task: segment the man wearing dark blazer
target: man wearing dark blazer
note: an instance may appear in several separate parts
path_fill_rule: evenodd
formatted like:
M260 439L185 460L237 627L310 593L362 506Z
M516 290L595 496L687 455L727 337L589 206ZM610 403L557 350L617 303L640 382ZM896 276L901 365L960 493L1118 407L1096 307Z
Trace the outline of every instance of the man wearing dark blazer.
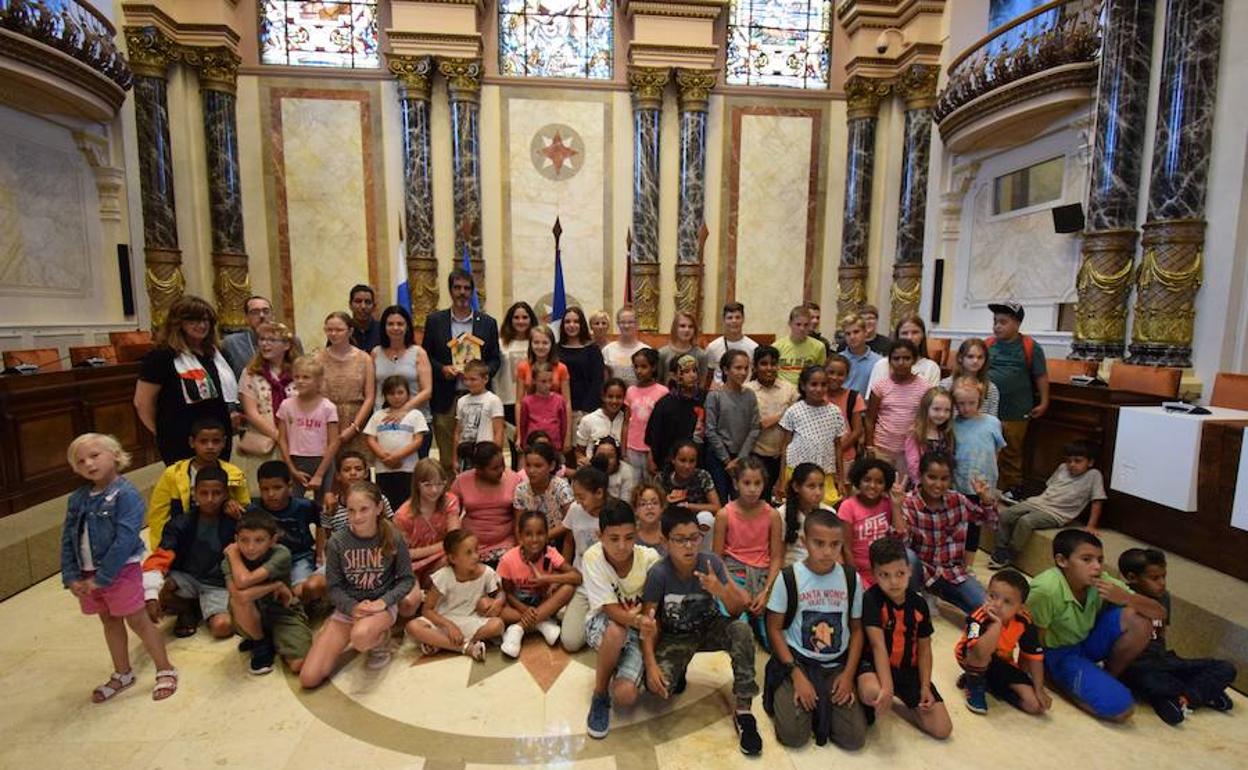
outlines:
M448 285L451 297L451 308L430 313L426 318L422 345L430 359L433 376L433 392L431 404L434 420L433 431L439 454L439 461L448 475L453 473L450 463L457 400L465 391L459 369L452 365L452 351L448 343L462 334L469 333L482 340L482 359L489 368L491 379L499 369L501 362L497 321L484 312L473 312L471 299L476 287L472 275L461 269L455 269L449 274Z

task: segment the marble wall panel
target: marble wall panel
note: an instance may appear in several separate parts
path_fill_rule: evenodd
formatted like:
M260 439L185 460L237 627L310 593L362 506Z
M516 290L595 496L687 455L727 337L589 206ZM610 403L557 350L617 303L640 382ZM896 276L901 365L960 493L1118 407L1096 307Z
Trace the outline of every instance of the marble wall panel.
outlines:
M507 218L504 241L503 309L515 301L528 301L540 315L548 312L553 285L554 247L552 228L558 216L562 227L562 266L569 303L578 302L589 312L610 305L609 229L610 183L605 174L610 151L611 104L605 99L533 98L505 93L503 100L505 151L504 210ZM570 154L555 168L556 149L545 155L556 131Z
M316 92L276 89L272 93L272 128L280 254L285 304L297 331L314 348L324 316L333 310L347 310L346 294L354 283L376 282L377 263L373 197L373 173L370 105L367 93L344 91Z
M748 328L770 332L785 329L789 309L811 296L815 245L815 213L817 206L818 152L821 112L748 107L733 109L733 156L730 162L727 280L727 298L742 302L747 306Z

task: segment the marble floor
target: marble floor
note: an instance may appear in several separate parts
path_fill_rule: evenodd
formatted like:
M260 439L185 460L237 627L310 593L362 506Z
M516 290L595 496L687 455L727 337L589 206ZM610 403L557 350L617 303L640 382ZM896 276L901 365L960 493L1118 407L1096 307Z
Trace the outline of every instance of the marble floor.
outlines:
M161 704L150 701L153 667L136 641L132 646L139 683L106 705L89 703L90 688L105 680L110 669L98 622L83 615L54 577L0 604L0 768L190 768L246 766L272 768L370 767L438 769L511 766L618 768L844 767L951 768L995 764L994 755L1009 769L1050 768L1071 760L1081 768L1248 768L1248 701L1235 694L1236 710L1229 715L1200 711L1179 728L1167 727L1145 707L1121 727L1098 723L1057 698L1050 715L1035 719L993 700L987 717L968 713L953 685L957 672L951 651L959 632L951 621L937 620L935 679L949 703L955 731L946 743L928 739L891 714L873 727L865 750L850 754L831 747L786 751L776 743L758 702L755 706L766 746L761 761L738 753L728 708L731 674L723 654L700 654L690 672L688 690L669 705L647 701L629 713L616 711L608 739L592 741L584 731L592 674L591 652L569 656L530 636L519 661L505 661L494 647L483 665L448 654L423 661L408 641L387 669L372 673L354 659L325 688L304 694L289 675L251 676L233 641L213 641L204 630L189 640L169 640L171 658L183 675L179 693Z

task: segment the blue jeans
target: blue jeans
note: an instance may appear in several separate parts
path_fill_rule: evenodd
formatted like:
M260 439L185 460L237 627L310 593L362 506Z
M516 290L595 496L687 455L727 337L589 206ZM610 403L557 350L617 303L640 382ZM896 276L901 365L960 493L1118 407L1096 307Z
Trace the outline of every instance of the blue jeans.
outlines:
M910 588L920 594L926 591L953 604L969 614L984 604L987 597L985 589L978 581L971 577L957 584L938 577L929 585L925 585L922 565L916 552L907 548L912 572Z

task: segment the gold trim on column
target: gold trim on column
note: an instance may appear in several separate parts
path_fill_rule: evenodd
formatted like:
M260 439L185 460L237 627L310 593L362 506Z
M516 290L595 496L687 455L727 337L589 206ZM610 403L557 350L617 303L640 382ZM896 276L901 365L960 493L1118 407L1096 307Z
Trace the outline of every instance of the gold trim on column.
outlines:
M845 83L845 91L847 99L847 120L868 117L876 117L882 100L889 95L894 85L887 80L856 75L849 78Z
M414 98L429 101L431 94L432 77L435 71L435 61L433 56L414 56L387 54L387 67L399 82L399 99Z
M145 247L145 282L150 304L152 329L157 331L162 325L172 304L183 295L185 288L185 280L181 267L181 249L166 249L155 247Z
M837 320L852 313L856 313L867 303L866 284L868 269L867 265L839 265L838 270L838 287Z
M1134 256L1138 232L1133 229L1084 232L1082 244L1082 260L1077 279L1076 325L1074 334L1076 341L1122 346L1125 342L1128 298L1131 288Z
M669 68L630 66L628 70L628 79L635 109L661 109L664 91L670 79L670 72Z
M413 321L417 328L422 328L428 315L438 309L439 296L438 275L438 266L436 258L429 256L409 257L406 261L412 308Z
M236 94L238 70L242 60L237 54L224 46L211 48L188 46L177 46L177 55L182 61L197 72L201 90L213 90Z
M704 268L702 263L678 263L675 268L676 291L674 297L675 308L677 312L685 312L690 314L701 323L702 295L701 291Z
M483 72L482 60L478 59L438 58L438 71L447 79L449 93L451 101L462 101L479 102L480 94Z
M936 88L939 72L939 66L915 63L906 68L898 77L896 86L899 94L906 98L906 109L920 109L933 107L936 102Z
M702 70L678 68L676 72L676 81L679 91L679 105L681 111L707 112L710 92L716 85L718 72L713 70Z
M244 253L213 252L212 261L214 272L214 287L219 327L225 330L240 330L247 327L247 323L243 311L243 304L252 293L248 270L248 255Z
M154 26L140 27L127 26L125 30L127 59L134 74L147 77L165 78L167 69L170 63L177 58L176 51L176 44Z
M921 296L922 263L902 263L894 265L893 276L893 283L890 290L890 298L891 310L889 321L891 325L895 326L898 319L905 315L918 313Z
M1132 343L1190 347L1193 337L1196 294L1202 282L1203 252L1205 221L1201 219L1181 219L1147 222L1143 227L1143 258L1136 274L1136 300L1132 333Z
M640 330L654 332L659 330L659 295L660 265L656 263L642 262L634 262L632 266L634 272L633 279L633 299Z

